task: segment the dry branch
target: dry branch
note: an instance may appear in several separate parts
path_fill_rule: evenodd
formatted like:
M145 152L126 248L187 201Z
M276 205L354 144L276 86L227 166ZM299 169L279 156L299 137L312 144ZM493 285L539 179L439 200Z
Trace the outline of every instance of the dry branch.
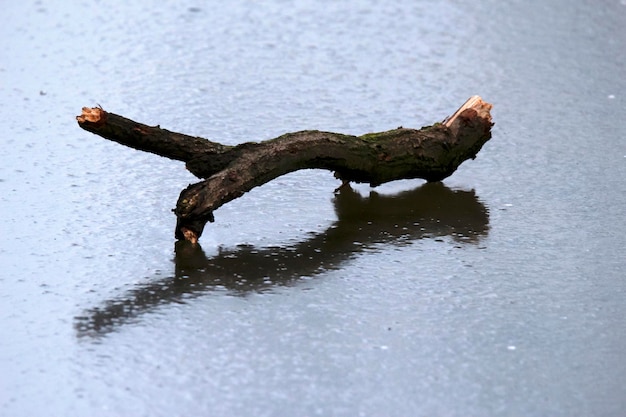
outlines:
M302 169L314 168L334 171L336 177L345 182L364 182L374 186L393 180L419 178L432 182L442 180L452 174L463 161L474 157L491 135L491 105L474 95L450 117L440 123L417 130L400 128L389 131L356 136L320 131L299 131L261 142L249 142L234 146L230 146L138 123L99 108L84 108L77 120L81 128L129 147L185 162L188 171L205 180L189 186L182 191L174 211L177 217L176 238L196 242L208 221L214 221L213 212L219 207L252 189L287 173Z

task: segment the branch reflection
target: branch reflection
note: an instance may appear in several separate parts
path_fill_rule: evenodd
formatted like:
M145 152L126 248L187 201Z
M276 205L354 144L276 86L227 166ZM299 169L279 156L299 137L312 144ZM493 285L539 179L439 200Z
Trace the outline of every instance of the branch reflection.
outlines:
M177 242L175 248L175 276L165 278L156 276L152 283L141 285L118 298L105 301L102 307L90 309L82 316L76 318L75 325L79 337L103 335L161 305L171 303L183 303L194 297L217 290L243 295L253 291L259 292L278 286L285 286L327 271L340 268L361 252L382 250L384 246L408 244L418 239L449 236L459 244L475 244L488 233L489 216L486 208L478 199L473 191L453 190L440 183L432 183L391 196L386 196L373 192L366 198L348 187L340 191L333 201L338 219L324 232L311 234L307 240L288 246L257 248L248 245L219 251L215 256L207 257L199 245L193 246L186 242Z

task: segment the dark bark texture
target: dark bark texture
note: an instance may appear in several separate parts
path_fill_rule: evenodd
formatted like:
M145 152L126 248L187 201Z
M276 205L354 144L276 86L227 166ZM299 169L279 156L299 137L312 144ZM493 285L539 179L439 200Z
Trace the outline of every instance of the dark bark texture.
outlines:
M184 162L188 170L203 181L189 186L182 191L174 211L177 217L175 236L195 243L202 233L206 223L214 221L213 212L222 205L241 196L246 192L287 173L302 169L323 169L334 171L336 177L344 182L370 183L373 187L392 180L419 178L432 182L440 181L449 176L466 160L474 157L491 136L491 105L474 95L451 116L442 122L418 130L405 128L357 136L321 131L299 131L261 142L249 142L231 146L138 123L100 108L84 108L77 120L81 128L105 138L133 148Z

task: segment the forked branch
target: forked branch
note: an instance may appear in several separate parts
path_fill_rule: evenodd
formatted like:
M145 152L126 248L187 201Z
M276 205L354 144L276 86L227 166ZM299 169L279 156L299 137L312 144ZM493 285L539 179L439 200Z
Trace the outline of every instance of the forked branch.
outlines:
M201 235L206 223L214 221L213 212L222 205L239 197L253 188L264 184L282 175L302 169L324 169L334 171L337 178L345 182L369 183L373 187L392 180L420 178L430 181L440 181L452 174L463 161L474 157L491 136L491 105L474 95L451 116L442 122L418 130L403 128L357 136L318 131L299 131L261 142L248 142L235 146L231 146L162 129L158 126L148 126L98 108L85 108L77 119L79 126L86 130L129 147L185 162L187 169L203 181L189 186L182 191L174 211L177 217L176 238L189 240L195 243Z

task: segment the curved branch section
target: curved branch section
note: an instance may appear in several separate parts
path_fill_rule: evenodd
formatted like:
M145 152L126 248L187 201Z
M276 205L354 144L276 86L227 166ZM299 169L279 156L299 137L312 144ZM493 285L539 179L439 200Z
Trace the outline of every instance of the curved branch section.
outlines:
M305 131L286 134L277 138L257 143L250 142L233 147L137 123L99 108L83 108L83 114L77 117L80 126L89 131L127 146L185 162L189 170L204 181L191 185L182 191L174 211L177 217L176 238L196 242L201 235L206 223L214 221L213 213L216 209L252 189L287 173L302 169L315 168L334 171L337 178L347 182L365 182L375 186L392 180L418 178L430 181L440 181L452 174L463 161L474 157L491 136L491 106L475 95L443 122L418 130L401 128L384 132L367 134L360 137L329 132Z

